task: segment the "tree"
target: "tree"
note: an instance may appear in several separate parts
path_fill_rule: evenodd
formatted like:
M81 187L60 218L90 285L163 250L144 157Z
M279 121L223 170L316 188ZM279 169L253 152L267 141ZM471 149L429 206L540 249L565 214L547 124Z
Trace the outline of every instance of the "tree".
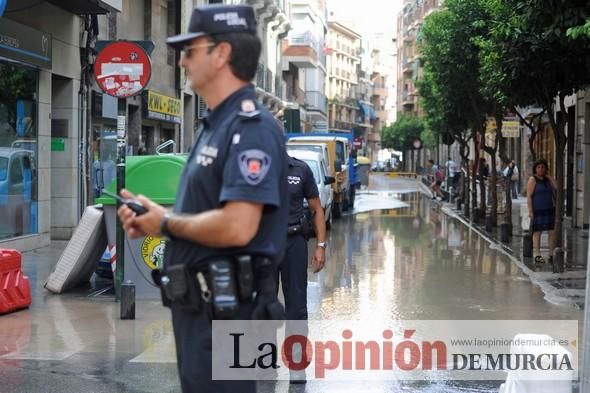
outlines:
M414 149L413 142L421 137L424 130L424 121L421 119L414 116L401 116L397 121L390 125L385 126L382 131L382 146L385 148L389 148L404 152L404 153L411 152L413 161L413 153Z
M425 60L425 81L419 90L424 100L427 116L431 122L443 124L442 130L450 133L465 144L468 138L462 137L464 130L471 129L470 139L476 142L478 134L482 135L485 130L485 123L488 104L480 91L479 70L479 50L475 37L483 36L487 32L486 11L479 0L467 2L460 0L448 0L445 4L445 8L427 17L422 28L423 45L422 50ZM479 158L477 150L472 169L471 200L473 209L477 206L476 179L475 175ZM482 188L482 203L485 204L485 188Z
M540 105L548 115L555 139L557 196L556 201L556 246L562 246L562 221L564 209L564 154L567 138L565 131L569 121L569 112L565 106L565 97L590 84L590 75L587 71L590 64L590 36L582 33L590 15L590 4L584 0L501 0L509 14L502 20L495 20L491 35L505 56L505 60L502 64L502 71L509 77L511 94L518 98L518 104L522 106L534 104Z

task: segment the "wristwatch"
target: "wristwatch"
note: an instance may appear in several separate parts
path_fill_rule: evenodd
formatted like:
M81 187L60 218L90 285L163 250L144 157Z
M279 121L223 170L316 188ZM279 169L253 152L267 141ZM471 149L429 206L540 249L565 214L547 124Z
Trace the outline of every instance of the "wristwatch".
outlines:
M318 242L317 244L317 248L318 247L325 249L327 248L327 243L325 242Z
M168 222L173 213L169 212L165 212L161 221L160 226L160 234L165 238L170 241L173 237L168 230Z

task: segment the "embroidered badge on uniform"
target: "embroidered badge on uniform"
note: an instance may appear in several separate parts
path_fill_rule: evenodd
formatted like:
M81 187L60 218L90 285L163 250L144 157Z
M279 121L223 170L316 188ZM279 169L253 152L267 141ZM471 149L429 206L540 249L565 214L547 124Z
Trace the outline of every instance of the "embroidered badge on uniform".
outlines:
M253 112L256 110L256 106L254 101L253 100L247 99L248 100L243 100L241 104L241 110L246 113Z
M238 159L239 167L242 175L248 184L253 185L257 185L264 179L270 168L271 162L271 157L263 151L256 149L250 149L239 154Z

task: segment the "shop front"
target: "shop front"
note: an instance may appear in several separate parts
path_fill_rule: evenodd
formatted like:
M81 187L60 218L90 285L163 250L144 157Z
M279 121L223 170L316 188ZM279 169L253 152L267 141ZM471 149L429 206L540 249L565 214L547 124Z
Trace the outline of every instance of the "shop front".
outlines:
M169 141L175 142L160 152L167 153L178 152L180 148L180 142L179 138L182 112L181 111L181 100L152 90L148 90L143 93L143 116L140 141L139 154L154 155L159 146Z
M40 70L51 67L51 35L37 30L5 18L0 18L0 242L13 238L39 233L39 114L39 78Z

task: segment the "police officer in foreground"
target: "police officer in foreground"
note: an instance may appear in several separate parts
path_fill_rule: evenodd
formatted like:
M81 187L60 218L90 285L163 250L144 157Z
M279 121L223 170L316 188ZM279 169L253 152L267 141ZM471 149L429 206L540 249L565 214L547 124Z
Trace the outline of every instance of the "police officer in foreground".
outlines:
M256 381L212 381L211 319L279 319L285 315L276 295L276 266L283 256L286 238L288 209L285 150L282 132L270 113L256 101L255 89L249 82L254 78L261 50L261 43L256 34L256 20L251 6L201 6L193 11L188 33L168 38L167 44L183 51L180 63L193 90L204 99L210 109L190 154L180 182L175 205L172 212L141 196L136 197L149 210L146 214L138 216L125 206L118 212L129 236L133 238L148 235L167 237L163 271L154 273L154 280L161 287L163 303L171 308L180 378L183 392L256 392ZM129 191L121 193L125 198L135 198Z

